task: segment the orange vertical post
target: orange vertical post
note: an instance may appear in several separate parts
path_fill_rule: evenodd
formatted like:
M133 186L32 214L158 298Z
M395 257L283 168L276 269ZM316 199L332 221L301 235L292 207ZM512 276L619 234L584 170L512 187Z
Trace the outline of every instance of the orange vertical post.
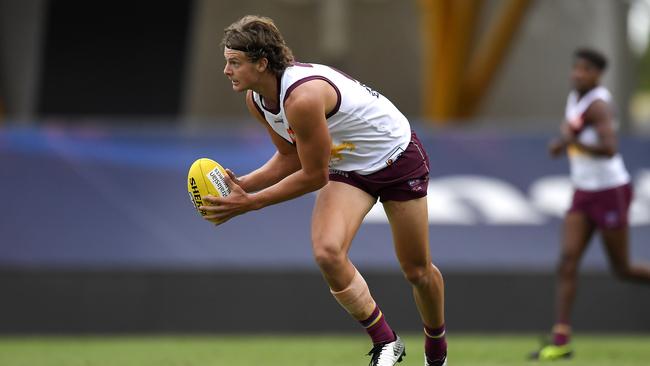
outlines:
M423 92L424 111L427 118L438 123L445 123L458 115L462 76L472 43L474 27L481 2L477 0L420 0L422 9L423 39L424 43L423 48L424 81Z

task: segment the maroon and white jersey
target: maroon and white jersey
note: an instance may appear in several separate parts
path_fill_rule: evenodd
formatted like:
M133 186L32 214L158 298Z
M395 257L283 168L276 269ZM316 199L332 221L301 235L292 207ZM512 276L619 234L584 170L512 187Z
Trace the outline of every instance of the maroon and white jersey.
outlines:
M365 175L375 172L391 164L407 147L411 138L411 129L407 118L384 96L337 70L324 65L296 63L285 70L279 82L279 109L271 110L266 108L260 95L253 91L253 100L259 112L269 124L278 134L291 143L296 143L291 125L285 114L284 103L293 90L302 83L312 80L323 80L329 83L337 93L337 104L326 116L329 131L332 141L330 160L330 169L345 171L353 171Z
M570 144L568 152L572 182L574 186L579 189L589 191L599 191L623 185L630 182L630 177L625 167L622 156L618 153L611 157L590 155ZM611 105L612 97L609 91L604 86L598 86L579 98L577 91L571 91L568 97L565 112L565 120L577 134L578 141L585 145L596 145L599 139L598 134L594 127L584 122L584 114L591 105L599 99Z

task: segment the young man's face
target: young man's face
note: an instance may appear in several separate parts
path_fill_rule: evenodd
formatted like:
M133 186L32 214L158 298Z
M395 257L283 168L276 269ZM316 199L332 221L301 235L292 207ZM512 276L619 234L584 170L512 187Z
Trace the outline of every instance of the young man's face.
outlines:
M226 47L224 50L224 55L226 62L224 69L224 75L231 81L233 90L236 91L244 91L250 89L253 84L258 80L260 75L258 63L254 63L250 61L244 52L237 50L230 49Z
M585 92L597 86L600 80L601 72L597 67L587 60L582 58L576 58L571 73L571 80L574 88L579 92Z

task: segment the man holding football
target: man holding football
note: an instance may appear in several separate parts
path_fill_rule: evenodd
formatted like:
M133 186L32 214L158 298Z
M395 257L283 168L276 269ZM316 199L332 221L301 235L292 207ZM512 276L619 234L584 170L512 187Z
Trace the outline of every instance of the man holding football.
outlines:
M446 365L447 353L444 316L444 288L442 275L432 263L429 250L427 204L426 198L429 175L429 162L426 152L404 116L390 101L376 91L339 71L325 65L297 63L272 19L255 16L245 16L225 29L223 44L226 63L224 73L231 82L234 91L246 93L246 104L250 112L267 130L278 151L259 169L238 178L229 169L227 180L232 192L228 197L204 197L209 204L199 208L208 212L205 219L226 221L239 215L319 190L312 217L312 244L314 257L334 297L366 330L373 342L370 365L393 366L406 355L403 342L390 327L384 315L374 300L365 281L347 255L354 237L364 218L379 198L391 224L396 254L405 277L412 286L415 301L423 323L425 336L425 365Z

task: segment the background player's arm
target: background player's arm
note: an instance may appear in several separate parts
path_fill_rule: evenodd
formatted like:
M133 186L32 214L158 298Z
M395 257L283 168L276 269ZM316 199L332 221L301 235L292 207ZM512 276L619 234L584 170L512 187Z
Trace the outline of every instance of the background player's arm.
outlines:
M586 145L579 142L574 134L570 143L582 150L593 155L610 157L615 155L617 151L617 142L616 133L614 129L613 117L608 104L602 100L598 100L589 107L585 113L584 117L585 121L591 124L597 132L599 138L597 144L591 145Z
M571 130L569 125L565 120L560 126L560 136L552 139L548 145L548 150L550 155L555 158L565 153L568 146L574 138L574 134Z
M250 113L266 128L277 150L275 154L262 166L254 171L244 176L238 178L237 182L245 192L253 192L258 191L273 185L289 175L299 170L301 166L296 147L277 134L261 116L253 103L252 92L248 91L246 95L246 104Z
M566 148L568 144L566 140L560 137L558 137L553 139L549 142L548 147L549 154L553 157L557 157L561 155L565 152L566 152Z

